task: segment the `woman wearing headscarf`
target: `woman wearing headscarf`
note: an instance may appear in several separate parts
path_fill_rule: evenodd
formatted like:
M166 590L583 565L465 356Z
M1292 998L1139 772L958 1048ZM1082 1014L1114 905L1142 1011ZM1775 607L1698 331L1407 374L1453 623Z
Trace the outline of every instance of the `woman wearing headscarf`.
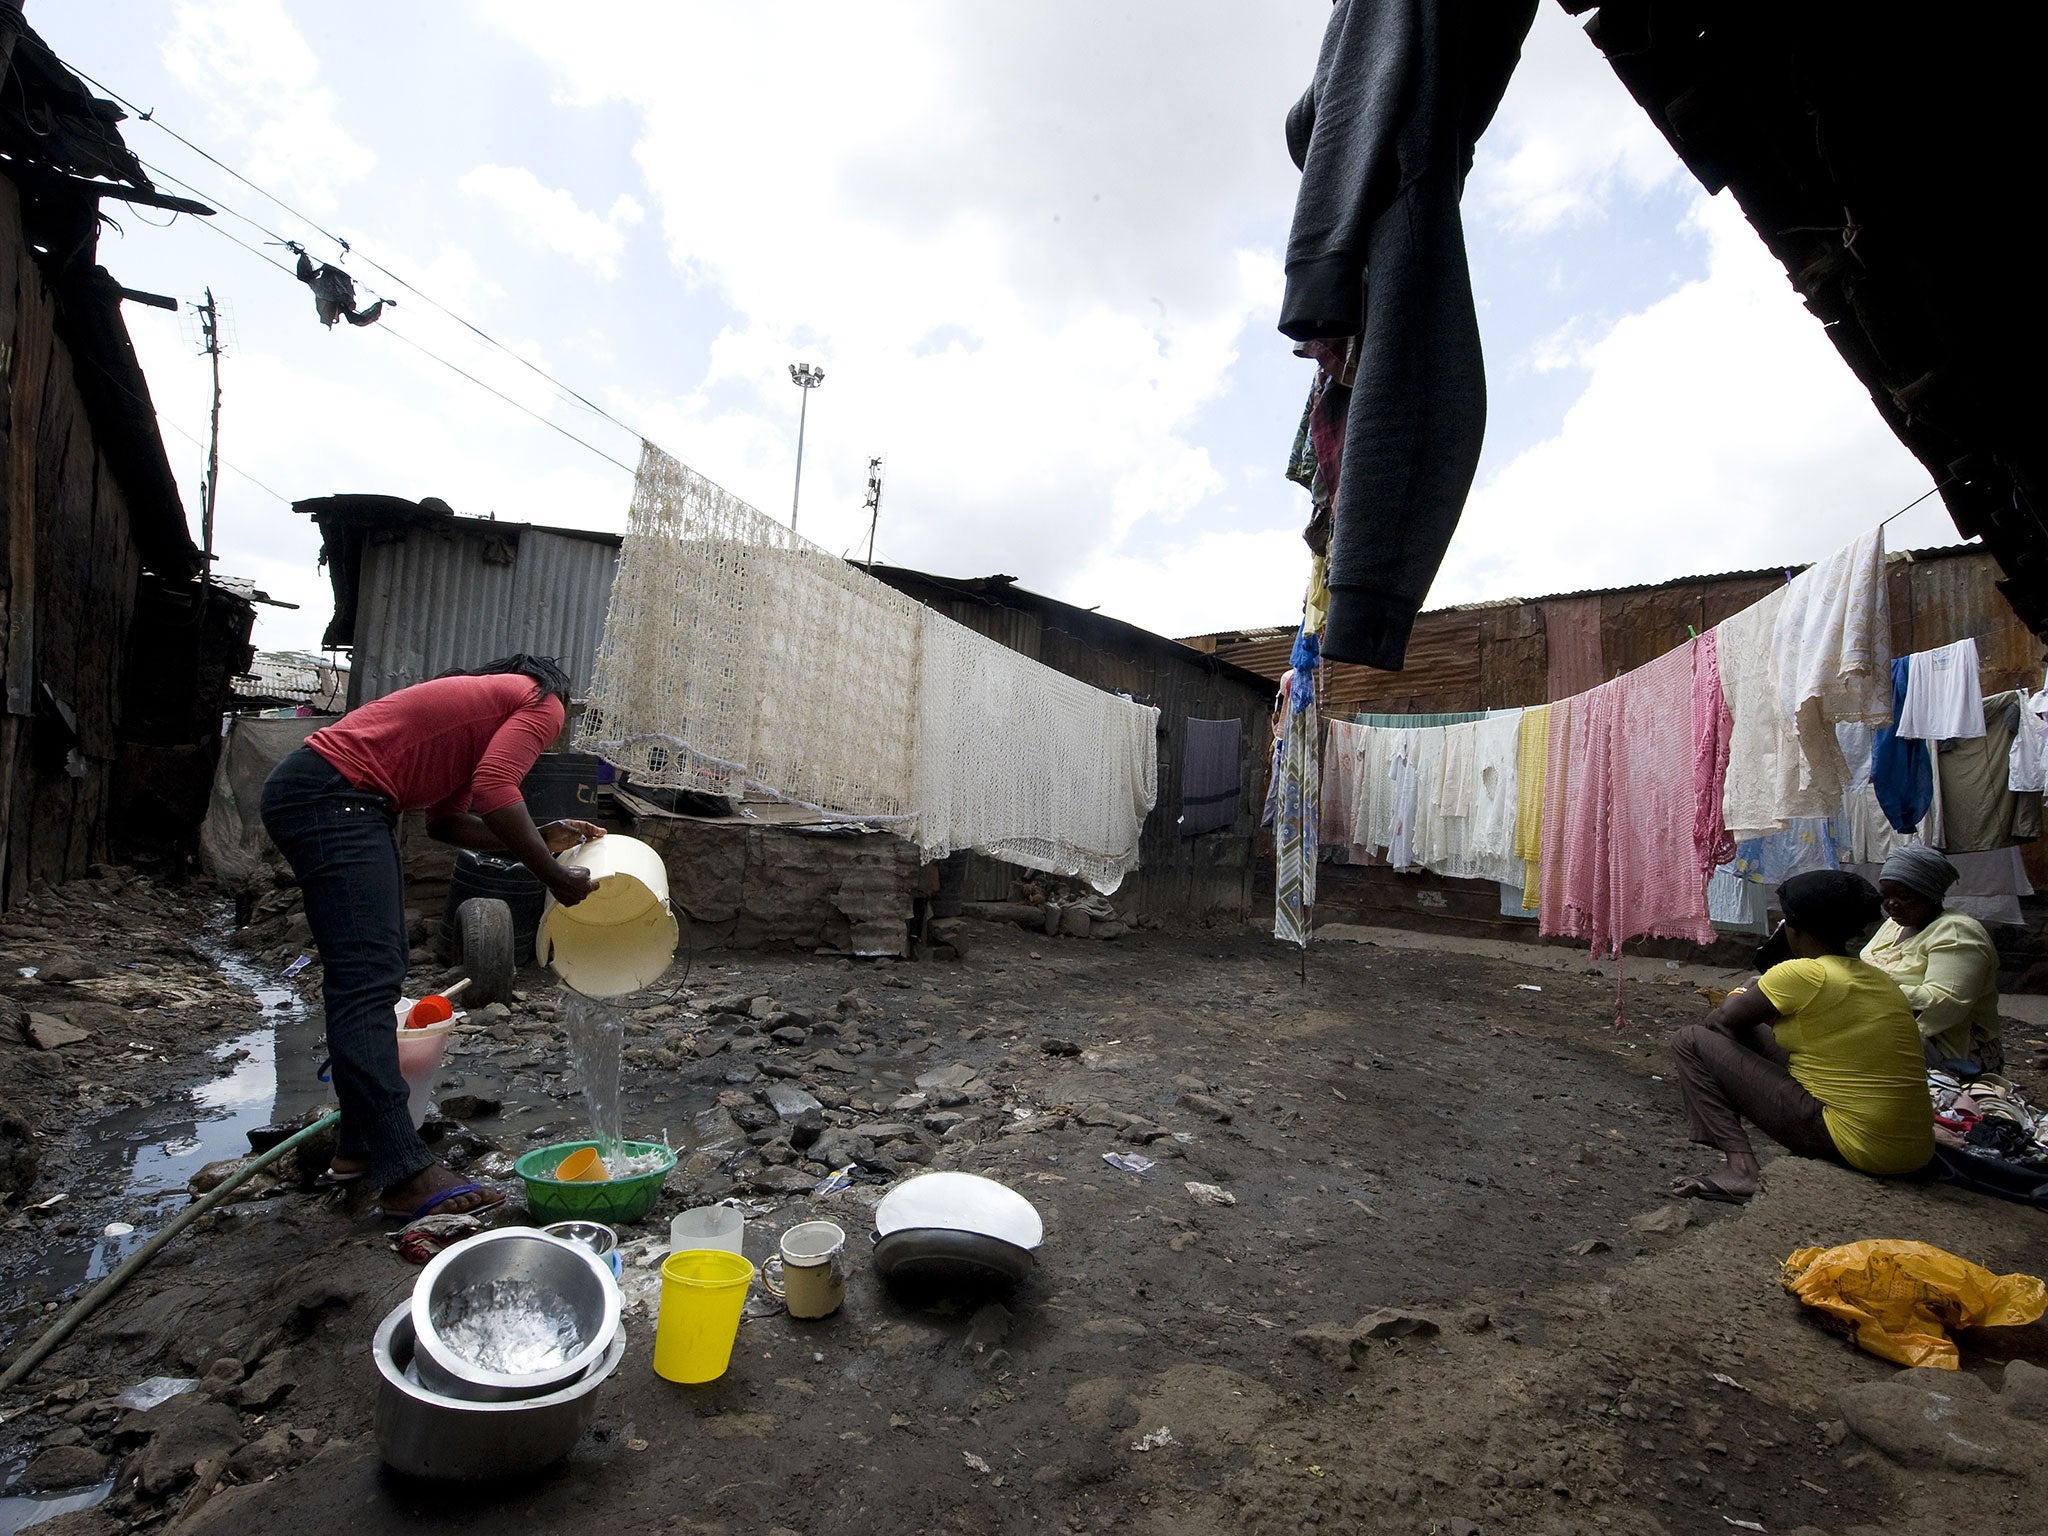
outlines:
M1879 885L1886 919L1862 951L1862 958L1890 976L1903 991L1915 1015L1928 1063L1963 1060L1995 1073L2003 1068L1996 984L1999 955L1985 927L1969 915L1944 910L1943 897L1959 873L1941 853L1921 845L1909 845L1896 851L1881 867Z
M1826 870L1792 876L1777 891L1784 922L1757 955L1764 972L1753 986L1734 991L1701 1023L1678 1030L1671 1042L1692 1139L1724 1153L1724 1169L1676 1181L1675 1194L1741 1201L1761 1188L1759 1166L1743 1122L1759 1127L1797 1156L1834 1161L1873 1175L1899 1175L1921 1169L1933 1154L1932 1112L1917 1027L1900 989L1881 971L1857 957L1856 946L1880 912L1879 892L1855 874Z
M367 1176L378 1189L384 1215L406 1221L436 1210L458 1214L502 1203L504 1195L460 1178L432 1155L412 1124L407 1086L400 1072L394 1021L410 960L396 829L400 812L424 810L429 834L456 847L509 853L520 860L562 905L580 902L593 886L585 870L562 867L553 855L604 833L594 824L559 820L537 828L521 799L521 782L563 725L571 680L553 661L521 655L405 688L351 711L312 735L272 771L262 794L263 823L296 876L321 960L327 1033L341 1115L338 1152L328 1176L334 1183Z

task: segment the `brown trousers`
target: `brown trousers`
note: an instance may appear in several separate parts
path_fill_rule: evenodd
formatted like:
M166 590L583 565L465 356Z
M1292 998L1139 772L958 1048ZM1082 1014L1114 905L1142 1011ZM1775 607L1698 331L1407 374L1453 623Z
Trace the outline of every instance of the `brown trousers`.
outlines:
M1842 1162L1825 1125L1822 1105L1789 1074L1789 1058L1765 1026L1750 1027L1731 1037L1698 1024L1680 1028L1670 1040L1692 1140L1729 1153L1754 1153L1742 1122L1756 1126L1797 1156Z

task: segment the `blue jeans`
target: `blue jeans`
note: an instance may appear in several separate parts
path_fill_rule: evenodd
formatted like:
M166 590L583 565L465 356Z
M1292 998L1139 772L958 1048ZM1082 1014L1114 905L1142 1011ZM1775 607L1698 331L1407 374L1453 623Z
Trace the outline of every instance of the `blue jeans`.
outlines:
M279 762L264 786L261 809L265 829L289 863L301 887L306 915L323 964L325 1014L334 1085L341 1108L339 1155L368 1160L370 1179L380 1190L405 1182L434 1160L412 1124L408 1089L399 1068L394 1009L402 994L409 961L396 816L387 797L353 786L317 752L303 746Z

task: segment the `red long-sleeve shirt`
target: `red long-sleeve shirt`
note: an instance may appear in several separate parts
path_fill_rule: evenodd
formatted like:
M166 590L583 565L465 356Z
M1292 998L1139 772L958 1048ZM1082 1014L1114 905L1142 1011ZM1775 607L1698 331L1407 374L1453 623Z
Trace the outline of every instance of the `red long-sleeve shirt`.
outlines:
M360 707L308 737L306 743L356 787L386 795L400 811L424 809L439 817L469 810L484 816L520 799L520 783L561 729L565 715L561 701L522 675L442 678L411 686Z

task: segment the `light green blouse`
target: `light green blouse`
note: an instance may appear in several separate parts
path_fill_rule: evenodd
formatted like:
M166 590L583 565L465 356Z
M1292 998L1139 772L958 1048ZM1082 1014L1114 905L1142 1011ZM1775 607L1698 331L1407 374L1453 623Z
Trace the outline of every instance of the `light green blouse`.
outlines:
M1962 913L1944 912L1909 937L1903 937L1899 925L1887 918L1862 951L1862 958L1891 976L1904 992L1916 1016L1920 1032L1944 1058L1974 1058L1976 1039L1998 1039L1997 951L1987 931L1978 921Z

